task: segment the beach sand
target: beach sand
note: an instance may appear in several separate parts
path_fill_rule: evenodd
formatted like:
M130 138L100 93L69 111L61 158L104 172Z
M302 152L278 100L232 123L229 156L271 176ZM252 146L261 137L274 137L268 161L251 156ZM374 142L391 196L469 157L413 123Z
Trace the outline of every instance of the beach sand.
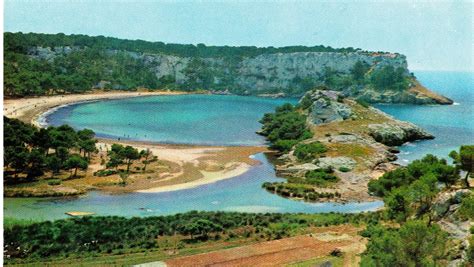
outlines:
M251 147L243 146L239 147L180 145L163 144L150 142L132 141L120 141L100 138L97 146L104 156L107 149L114 143L134 146L140 150L149 148L154 156L158 157L163 169L155 173L144 175L132 173L127 180L131 182L127 186L105 185L98 188L112 192L160 192L181 190L219 181L243 174L253 165L258 164L258 161L251 159L250 156L257 153L267 151L267 147ZM3 114L10 118L16 118L39 127L43 126L39 121L42 115L50 110L61 106L80 102L133 97L159 95L172 95L185 94L181 92L172 92L164 91L148 92L143 91L139 92L96 92L87 94L69 95L46 96L30 98L12 99L4 100ZM86 184L90 181L91 188L97 188L95 182L97 178L93 177L93 172L105 168L97 161L92 163L84 178ZM74 182L79 185L82 179L78 179Z

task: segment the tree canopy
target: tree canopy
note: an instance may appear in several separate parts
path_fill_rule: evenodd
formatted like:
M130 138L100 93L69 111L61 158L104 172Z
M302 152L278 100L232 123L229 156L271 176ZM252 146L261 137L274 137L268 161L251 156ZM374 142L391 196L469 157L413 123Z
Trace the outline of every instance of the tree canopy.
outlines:
M94 138L95 134L92 130L86 129L76 131L68 125L38 129L31 125L21 122L20 120L4 117L4 175L6 183L16 183L19 177L32 179L42 175L46 171L50 171L52 177L61 170L66 170L73 169L76 177L78 169L86 170L89 158L85 156L96 151L95 145L97 141ZM84 156L75 153L84 151Z

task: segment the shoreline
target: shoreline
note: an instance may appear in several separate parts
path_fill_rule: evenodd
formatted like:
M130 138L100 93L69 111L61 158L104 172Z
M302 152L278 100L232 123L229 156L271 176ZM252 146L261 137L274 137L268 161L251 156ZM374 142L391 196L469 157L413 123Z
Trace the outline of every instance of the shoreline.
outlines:
M32 124L39 127L37 120L40 116L49 111L66 106L77 104L104 100L151 96L170 95L181 95L190 94L192 93L177 91L155 91L151 92L147 91L121 92L113 91L107 92L100 91L84 94L77 94L59 95L8 99L4 99L3 102L4 106L3 111L4 116L18 119L24 122Z
M268 151L266 146L219 146L184 144L167 144L150 141L126 140L119 140L111 138L95 137L98 141L97 146L104 147L117 143L124 145L130 145L140 149L150 149L159 159L175 165L180 170L166 178L159 180L157 185L141 183L130 188L117 188L117 186L109 186L97 188L109 192L133 192L150 193L174 191L187 189L228 179L238 176L248 171L251 167L259 162L250 157L255 154ZM176 95L191 94L187 92L160 91L150 92L99 92L84 94L61 95L14 99L4 99L4 116L18 119L24 122L30 123L39 128L47 126L42 120L49 114L60 108L83 103L114 99L166 95Z

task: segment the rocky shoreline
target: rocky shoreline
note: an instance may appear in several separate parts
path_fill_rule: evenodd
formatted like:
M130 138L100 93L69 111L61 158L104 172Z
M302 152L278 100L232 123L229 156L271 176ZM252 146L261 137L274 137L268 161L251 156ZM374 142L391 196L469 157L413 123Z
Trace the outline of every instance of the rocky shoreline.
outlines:
M414 124L397 120L377 109L372 107L365 107L353 100L342 97L339 92L324 90L314 90L307 93L300 101L300 105L308 103L302 112L307 114L307 123L314 134L313 138L299 142L305 144L319 142L327 148L327 152L310 161L302 162L295 154L295 149L279 156L278 162L275 166L278 175L289 178L304 178L307 172L322 169L331 168L339 179L338 183L325 187L317 187L317 192L339 196L326 199L330 201L345 202L375 200L374 196L368 195L367 184L372 179L376 179L385 173L398 167L394 162L397 158L398 146L408 142L423 139L431 139L435 137ZM285 196L298 199L298 196Z

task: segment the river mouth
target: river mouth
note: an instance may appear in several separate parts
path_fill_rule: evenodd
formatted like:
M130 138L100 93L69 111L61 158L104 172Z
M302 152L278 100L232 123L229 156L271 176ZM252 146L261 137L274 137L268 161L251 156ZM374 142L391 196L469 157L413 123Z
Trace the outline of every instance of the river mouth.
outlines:
M193 210L214 211L228 211L262 213L272 212L285 213L318 213L333 212L354 213L366 211L375 211L383 206L383 201L363 202L335 203L328 202L312 203L288 199L269 193L261 187L262 183L269 182L283 181L283 179L276 176L273 167L265 153L258 153L253 157L262 163L255 166L243 174L232 178L192 188L176 191L153 193L142 193L110 194L98 191L91 191L85 195L73 198L49 198L45 199L19 198L5 198L4 216L22 219L43 220L49 220L67 218L66 212L75 211L83 211L92 212L96 215L105 216L123 216L127 217L140 216L156 216L180 213Z

